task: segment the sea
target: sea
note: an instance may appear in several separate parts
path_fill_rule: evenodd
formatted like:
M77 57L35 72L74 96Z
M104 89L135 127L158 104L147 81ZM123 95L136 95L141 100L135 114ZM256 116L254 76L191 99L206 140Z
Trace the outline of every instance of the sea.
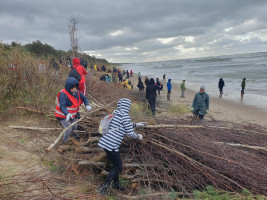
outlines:
M158 78L162 80L164 74L166 74L166 79L172 78L172 82L180 83L182 80L186 80L186 87L191 90L198 92L201 85L205 85L206 91L211 97L216 97L231 101L248 105L252 105L267 111L267 52L258 52L260 53L255 53L209 57L182 59L154 62L130 63L122 64L121 68L127 70L133 70L134 74L140 72L142 76L147 76L150 78ZM225 85L222 97L219 96L218 82L220 78L223 78ZM245 95L241 99L241 83L244 77L246 80Z

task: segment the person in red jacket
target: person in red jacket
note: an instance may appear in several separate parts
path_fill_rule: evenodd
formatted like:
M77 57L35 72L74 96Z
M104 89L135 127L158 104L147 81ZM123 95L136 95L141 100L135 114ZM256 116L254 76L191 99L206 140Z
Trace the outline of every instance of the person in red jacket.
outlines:
M71 68L75 68L77 70L81 77L81 81L80 79L78 89L82 94L86 95L86 84L85 75L87 75L87 72L85 68L81 65L80 64L80 60L78 58L74 58L73 61L73 67Z

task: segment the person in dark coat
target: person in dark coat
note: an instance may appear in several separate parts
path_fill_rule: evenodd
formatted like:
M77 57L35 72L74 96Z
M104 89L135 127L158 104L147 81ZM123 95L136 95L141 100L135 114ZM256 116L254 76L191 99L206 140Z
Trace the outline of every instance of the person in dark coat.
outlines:
M121 72L119 70L118 75L119 81L122 82L123 78L123 76Z
M149 85L149 79L146 75L145 77L145 81L144 81L146 86Z
M241 84L241 89L242 87L241 94L242 95L246 94L244 92L246 84L246 78L243 78L243 80Z
M221 96L223 93L223 88L225 85L224 80L221 78L220 77L218 85L220 93Z
M137 87L139 88L139 91L143 91L144 90L144 86L142 81L140 76L138 79L138 83Z
M159 80L159 78L156 78L156 83L159 87L161 84ZM160 95L160 90L158 90L158 94Z
M146 98L148 101L150 105L151 110L153 115L155 115L155 110L156 110L155 106L157 94L156 95L157 90L161 90L163 89L163 85L162 84L159 86L155 84L155 80L152 78L151 78L148 85L147 84L146 91Z

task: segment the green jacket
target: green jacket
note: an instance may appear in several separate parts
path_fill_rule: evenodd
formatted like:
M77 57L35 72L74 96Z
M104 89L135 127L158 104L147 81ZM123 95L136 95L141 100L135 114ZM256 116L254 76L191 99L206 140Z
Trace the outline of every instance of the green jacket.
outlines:
M246 84L245 80L243 80L241 84L241 87L244 88L245 88Z
M197 93L194 98L192 105L193 109L193 113L196 113L198 110L200 115L204 115L206 114L206 110L209 110L209 98L208 93L207 95L204 91L204 93Z
M185 82L182 82L180 85L181 90L185 90L186 89L185 84Z

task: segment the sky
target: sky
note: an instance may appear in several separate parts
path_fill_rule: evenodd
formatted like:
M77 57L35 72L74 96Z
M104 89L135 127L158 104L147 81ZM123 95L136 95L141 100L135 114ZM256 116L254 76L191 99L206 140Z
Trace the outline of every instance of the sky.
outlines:
M37 40L50 45L57 49L70 50L68 23L72 16L78 20L77 26L79 42L79 50L95 57L107 59L109 62L122 63L142 62L172 60L188 58L203 57L267 51L267 0L74 0L0 0L0 41L4 43L15 41L22 44L30 43Z

